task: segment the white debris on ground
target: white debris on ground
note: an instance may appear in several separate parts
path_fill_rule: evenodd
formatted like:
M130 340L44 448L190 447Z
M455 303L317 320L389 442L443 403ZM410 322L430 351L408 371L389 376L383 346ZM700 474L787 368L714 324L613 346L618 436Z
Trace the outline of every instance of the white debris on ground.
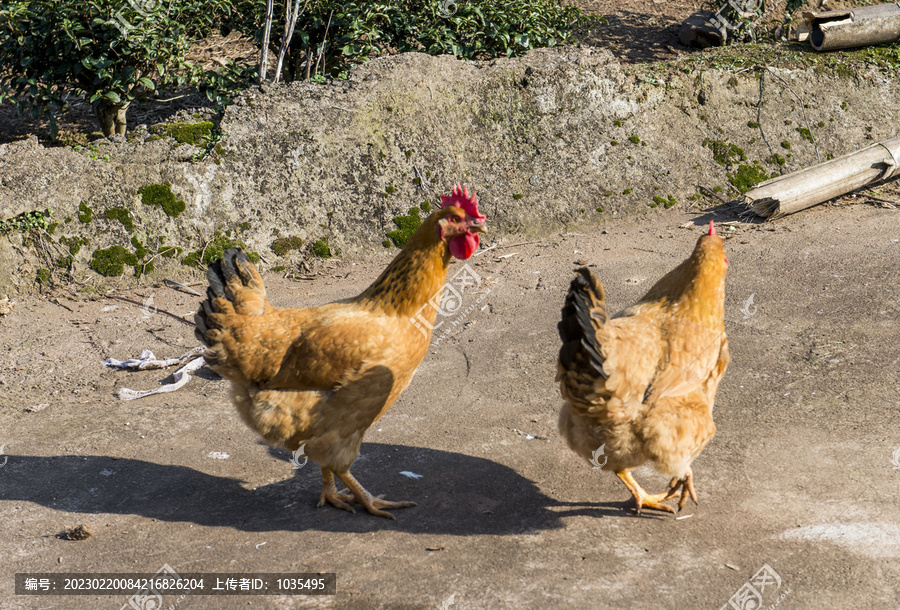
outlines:
M103 362L104 366L133 370L147 370L165 368L180 364L205 350L205 347L196 347L179 358L161 359L157 359L154 353L150 350L143 350L140 357L122 361L111 358Z
M163 359L157 359L151 350L144 350L139 358L121 361L111 358L102 363L107 366L131 370L146 370L164 368L183 363L204 350L204 347L197 347L185 354L181 358ZM173 383L163 385L157 389L140 391L123 388L119 390L119 399L124 400L132 400L162 393L173 392L184 386L191 378L192 373L203 367L206 363L202 356L187 363L173 374Z
M423 478L424 475L417 474L413 472L409 471L401 471L400 474L409 478L416 480L422 478Z

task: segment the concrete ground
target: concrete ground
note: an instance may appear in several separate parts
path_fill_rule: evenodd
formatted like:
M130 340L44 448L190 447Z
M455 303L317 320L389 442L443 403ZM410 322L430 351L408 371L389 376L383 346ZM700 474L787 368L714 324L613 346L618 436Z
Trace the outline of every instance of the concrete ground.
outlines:
M191 318L199 298L161 285L117 292L96 300L22 298L0 322L0 444L6 457L0 458L0 608L130 608L128 595L35 597L13 595L15 572L155 572L165 565L180 573L335 572L338 592L334 597L163 596L164 607L199 608L759 608L900 608L900 435L898 416L900 212L859 204L821 207L768 224L720 224L730 261L725 319L733 358L719 391L715 414L719 432L693 466L700 506L689 505L681 517L635 513L629 493L617 479L575 458L555 430L560 397L554 381L559 309L574 266L590 262L606 288L611 311L632 304L653 282L687 256L712 213L661 212L531 240L509 236L470 262L482 285L462 295L468 313L444 321L450 335L436 340L409 388L368 434L353 474L371 491L417 502L417 507L395 511L396 521L316 507L321 475L313 463L293 471L289 454L268 448L242 424L227 397L227 383L204 370L180 391L124 403L117 396L118 388L153 389L166 371L121 372L103 368L103 359L135 357L145 348L162 357L178 356L196 345L192 328L171 315ZM390 259L386 254L372 259L328 262L312 282L266 275L270 298L276 306L311 306L357 293L370 283ZM635 476L650 491L662 490L666 479L644 467ZM58 534L82 523L94 532L86 541L61 540ZM737 219L723 210L713 216L722 222Z

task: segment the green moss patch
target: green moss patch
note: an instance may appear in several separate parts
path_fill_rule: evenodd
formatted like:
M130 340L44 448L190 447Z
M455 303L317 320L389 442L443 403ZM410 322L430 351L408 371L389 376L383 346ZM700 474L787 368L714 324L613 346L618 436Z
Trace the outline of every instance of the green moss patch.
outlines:
M39 284L47 286L51 284L51 273L49 269L41 268L36 271L36 279Z
M186 209L186 205L184 201L177 198L172 191L169 183L163 184L154 184L145 186L139 189L143 205L159 205L169 217L176 217Z
M59 242L69 248L68 249L73 257L78 254L82 246L89 244L89 238L79 236L77 237L64 237L59 238Z
M330 247L329 247L325 238L321 238L315 242L312 248L312 252L317 256L321 258L330 258L332 255Z
M139 259L143 259L149 252L142 242L136 236L131 237L131 243L135 250L135 255Z
M708 148L712 151L714 159L719 165L726 166L742 161L746 161L746 155L744 150L736 145L725 140L713 140L707 137L702 143L703 146Z
M244 249L249 259L255 264L259 262L260 258L259 254L249 250L244 242L238 239L232 238L219 231L215 231L213 238L207 245L205 249L198 249L188 254L182 262L183 265L194 267L198 267L202 264L207 265L217 260L221 259L224 253L228 249L238 247Z
M173 246L161 246L157 252L159 255L167 258L171 258L179 256L182 254L183 250L182 248Z
M411 207L407 216L402 216L394 217L393 221L397 225L398 229L387 233L387 237L398 247L402 248L409 239L422 223L422 221L419 207Z
M800 135L804 139L812 143L814 142L813 137L809 129L804 127L796 128L796 130Z
M98 249L94 251L90 263L90 267L99 274L108 277L114 277L121 276L124 272L126 265L133 266L138 264L138 257L121 245L115 245L106 249Z
M287 255L290 251L299 249L302 247L303 241L300 237L292 236L291 237L279 238L272 243L270 247L273 252L280 257Z
M79 209L78 216L79 221L84 224L90 223L93 217L93 212L91 208L87 206L85 202L82 201L79 205Z
M180 143L184 143L192 145L203 145L210 137L215 126L212 122L206 121L194 123L177 122L173 124L153 126L152 130L155 135L162 135L171 137Z
M134 229L134 222L131 213L126 209L119 207L114 207L106 210L104 214L107 219L114 220L118 220L130 234Z
M769 179L770 177L759 163L755 162L752 164L741 164L735 172L728 175L730 183L737 188L740 193L744 194L756 185Z

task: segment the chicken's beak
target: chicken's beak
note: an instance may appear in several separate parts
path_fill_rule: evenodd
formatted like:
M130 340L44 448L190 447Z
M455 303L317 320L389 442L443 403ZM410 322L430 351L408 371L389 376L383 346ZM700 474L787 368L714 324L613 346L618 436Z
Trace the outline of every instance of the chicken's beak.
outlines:
M470 223L469 230L474 233L481 233L486 231L485 224L485 218L472 218Z

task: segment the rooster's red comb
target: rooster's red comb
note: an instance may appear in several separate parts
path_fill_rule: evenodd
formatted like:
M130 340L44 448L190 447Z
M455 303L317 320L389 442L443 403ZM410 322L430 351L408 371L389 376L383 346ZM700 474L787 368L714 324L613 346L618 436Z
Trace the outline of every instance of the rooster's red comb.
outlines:
M470 194L467 185L462 186L458 183L452 189L451 195L447 196L443 195L440 196L442 208L453 205L462 209L469 215L477 219L486 219L478 210L478 199L474 192Z
M718 233L716 233L713 220L710 220L709 229L709 235L715 235Z

